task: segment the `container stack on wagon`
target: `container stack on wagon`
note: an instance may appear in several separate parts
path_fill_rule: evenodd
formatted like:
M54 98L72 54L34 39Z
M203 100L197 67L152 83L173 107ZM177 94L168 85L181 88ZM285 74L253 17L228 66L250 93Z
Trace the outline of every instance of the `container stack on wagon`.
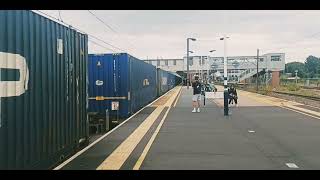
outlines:
M181 76L178 75L178 74L171 72L169 72L159 68L157 68L157 95L158 97L164 94L168 91L170 90L176 86L181 84L182 80Z
M88 63L89 67L89 112L100 118L105 118L107 109L110 113L110 117L115 117L119 115L120 118L126 118L171 89L175 87L177 83L181 83L181 78L179 75L157 68L150 64L144 62L126 53L121 53L117 54L90 54ZM112 108L112 104L116 103L119 102L119 112L113 109Z
M156 69L155 67L136 58L126 53L121 53L117 54L111 54L89 55L89 112L96 112L98 116L105 116L106 109L110 112L110 116L114 117L119 115L120 118L125 118L142 108L156 98ZM112 105L119 102L119 112L112 108Z
M88 128L86 107L87 103L87 79L86 74L88 51L88 36L31 11L15 10L2 10L0 14L0 103L0 169L48 169L65 157L77 151L80 143L86 141L88 137Z

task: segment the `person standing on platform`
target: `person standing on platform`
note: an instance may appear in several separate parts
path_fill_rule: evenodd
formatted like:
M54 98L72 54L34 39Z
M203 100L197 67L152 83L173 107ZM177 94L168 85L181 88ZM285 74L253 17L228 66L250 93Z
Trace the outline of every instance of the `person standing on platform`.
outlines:
M229 104L228 102L229 106L232 102L232 105L234 101L235 102L235 106L237 106L238 98L236 89L232 83L230 87L228 90L229 98Z
M202 86L200 82L199 81L199 77L197 76L193 77L195 78L194 82L192 82L193 92L192 102L193 108L193 112L192 110L193 114L195 112L200 112L200 106L201 94Z

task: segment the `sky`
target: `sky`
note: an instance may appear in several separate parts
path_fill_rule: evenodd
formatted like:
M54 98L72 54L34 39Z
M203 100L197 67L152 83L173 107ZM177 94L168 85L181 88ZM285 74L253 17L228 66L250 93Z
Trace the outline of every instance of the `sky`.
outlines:
M194 52L192 55L213 56L224 56L224 43L218 39L224 35L229 37L226 44L227 56L249 56L256 55L258 48L261 55L267 53L285 53L286 62L290 62L297 61L304 62L309 55L320 57L320 11L268 10L237 10L233 11L225 10L128 10L61 10L59 15L59 10L41 10L41 11L59 19L89 34L89 53L100 53L127 52L140 59L175 58L181 58L186 55L186 40L189 36L198 40L190 42L190 50ZM90 37L95 36L105 42ZM213 53L208 52L213 49L217 51Z

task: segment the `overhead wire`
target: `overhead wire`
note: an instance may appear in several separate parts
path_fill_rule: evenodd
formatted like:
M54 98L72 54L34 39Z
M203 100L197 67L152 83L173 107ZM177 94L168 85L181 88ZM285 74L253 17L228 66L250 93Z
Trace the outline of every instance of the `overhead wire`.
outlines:
M89 10L87 10L90 14L94 16L98 21L102 23L109 29L114 33L116 34L117 38L119 38L119 32L117 31L104 21L91 11ZM131 49L135 49L135 46L129 41L126 40L128 45L129 43L131 48ZM133 46L134 48L132 48Z
M38 10L33 10L39 13L48 17L49 18L50 16L50 18L60 22L61 24L71 27L76 30L84 34L86 34L90 37L100 41L101 42L102 42L107 45L112 47L113 49L105 47L105 46L102 45L96 42L95 43L95 44L99 44L100 47L103 47L109 50L112 50L114 52L118 52L114 50L115 49L117 49L121 51L125 51L124 50L103 40L100 38L91 34L79 29L79 28L71 26L71 25L49 14ZM95 42L91 40L90 40L88 41Z

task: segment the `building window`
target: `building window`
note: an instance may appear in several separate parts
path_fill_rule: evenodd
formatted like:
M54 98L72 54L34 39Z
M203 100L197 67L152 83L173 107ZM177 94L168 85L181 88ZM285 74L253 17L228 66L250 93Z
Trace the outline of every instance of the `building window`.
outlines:
M271 56L271 61L281 61L280 56Z
M168 60L165 60L165 65L168 66Z
M160 60L157 60L157 66L160 66Z
M177 63L177 61L175 60L173 60L173 65L176 65Z

